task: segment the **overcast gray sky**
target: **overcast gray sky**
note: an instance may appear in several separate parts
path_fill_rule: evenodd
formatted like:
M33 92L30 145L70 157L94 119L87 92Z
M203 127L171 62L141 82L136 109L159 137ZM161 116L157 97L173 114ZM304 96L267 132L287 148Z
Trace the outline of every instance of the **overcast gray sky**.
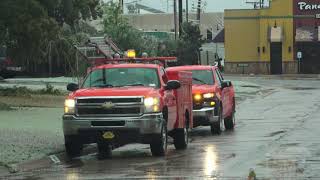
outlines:
M225 8L226 9L235 9L252 8L252 6L246 4L245 1L247 0L201 0L207 4L205 10L207 12L223 12ZM168 6L169 8L170 13L172 9L173 0L124 0L125 3L135 1L141 1L139 2L145 5L150 6L154 8L159 9L163 11L167 11ZM189 6L191 10L192 4L197 4L197 0L189 0ZM185 3L185 0L182 1ZM249 0L251 1L253 0Z

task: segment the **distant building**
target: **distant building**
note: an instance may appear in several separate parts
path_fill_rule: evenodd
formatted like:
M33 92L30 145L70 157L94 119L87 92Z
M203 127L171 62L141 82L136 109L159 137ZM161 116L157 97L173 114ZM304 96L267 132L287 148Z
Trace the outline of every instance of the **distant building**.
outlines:
M200 59L201 64L214 64L216 58L215 54L217 53L220 58L224 59L224 47L223 42L218 44L218 45L213 42L214 37L219 34L219 32L223 30L224 22L223 13L201 13L200 24L200 30L203 38L207 40L207 43L203 45L202 51L200 56L201 60ZM168 37L162 33L167 32L170 34L170 37L174 37L174 15L166 13L156 13L154 14L129 14L125 15L128 19L130 24L134 27L142 31L150 33L157 36ZM195 21L197 15L192 13L189 16L189 20L198 23L200 22Z
M267 74L313 73L320 73L320 32L320 0L272 0L268 8L245 10L226 10L224 15L225 33L225 71L229 73L244 73Z

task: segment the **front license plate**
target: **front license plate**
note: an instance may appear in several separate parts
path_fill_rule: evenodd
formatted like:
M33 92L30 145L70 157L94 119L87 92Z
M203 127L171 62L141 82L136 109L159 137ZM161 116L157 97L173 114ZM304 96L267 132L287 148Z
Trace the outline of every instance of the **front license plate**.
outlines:
M102 136L103 138L109 140L114 138L115 136L113 132L107 131L109 132L105 132Z

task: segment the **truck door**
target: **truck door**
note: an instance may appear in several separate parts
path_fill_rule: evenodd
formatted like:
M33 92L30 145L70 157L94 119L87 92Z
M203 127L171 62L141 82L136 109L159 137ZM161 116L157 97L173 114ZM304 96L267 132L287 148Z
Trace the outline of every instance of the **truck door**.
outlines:
M218 69L216 69L215 68L214 73L215 71L216 81L218 81L219 87L221 94L221 99L223 111L223 118L227 117L231 112L232 111L230 97L230 90L231 89L227 88L222 89L221 86L223 80L224 80Z

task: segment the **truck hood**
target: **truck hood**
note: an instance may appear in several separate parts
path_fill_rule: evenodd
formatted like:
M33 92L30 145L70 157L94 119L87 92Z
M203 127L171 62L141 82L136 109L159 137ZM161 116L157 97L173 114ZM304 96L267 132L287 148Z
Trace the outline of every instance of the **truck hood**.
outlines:
M141 96L145 97L150 96L157 96L159 92L159 90L149 87L122 87L120 88L95 88L81 89L69 95L69 98L86 97L109 96Z
M215 86L213 85L193 85L192 88L192 94L198 94L211 93L215 92Z

